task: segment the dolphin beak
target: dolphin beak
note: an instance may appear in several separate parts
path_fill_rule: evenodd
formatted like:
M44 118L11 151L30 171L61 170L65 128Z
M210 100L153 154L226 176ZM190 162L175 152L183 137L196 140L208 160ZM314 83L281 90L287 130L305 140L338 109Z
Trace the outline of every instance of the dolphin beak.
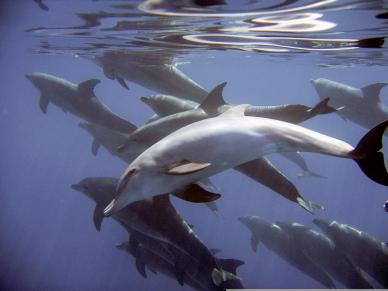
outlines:
M143 96L141 97L140 98L140 99L143 103L148 104L149 104L149 97Z
M32 81L31 76L30 74L25 74L25 76L28 80Z
M315 86L316 81L314 79L310 79L310 83Z
M84 189L82 185L78 184L72 184L71 187L73 190L79 191L83 191L83 189Z

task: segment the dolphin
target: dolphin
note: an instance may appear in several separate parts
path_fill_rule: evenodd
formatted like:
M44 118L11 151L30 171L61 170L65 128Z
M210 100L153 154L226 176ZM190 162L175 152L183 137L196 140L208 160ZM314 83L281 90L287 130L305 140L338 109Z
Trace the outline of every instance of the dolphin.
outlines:
M318 153L355 160L364 173L372 180L380 184L388 186L388 174L385 168L383 153L379 151L382 147L382 135L388 125L388 121L382 123L371 130L361 139L356 148L345 142L293 124L271 119L244 116L246 105L241 105L230 110L219 116L199 121L179 129L148 148L131 163L120 179L117 189L116 196L104 211L105 215L114 213L130 203L148 198L163 193L170 193L185 187L191 187L196 181L272 153L297 151ZM196 197L186 195L185 200L200 202L205 202L219 198L219 196L203 195L198 192Z
M366 86L360 89L341 83L322 78L311 80L311 82L321 99L330 96L330 104L335 107L342 107L342 109L336 112L342 119L351 121L365 128L370 129L383 121L388 119L388 109L381 101L380 96L380 92L388 83L377 83Z
M375 279L385 288L388 288L388 247L385 243L378 240L372 236L349 225L340 223L340 222L333 220L314 219L313 222L326 234L334 241L336 248L343 252L352 260L354 264L358 266Z
M143 127L137 132L132 135L132 140L142 140L142 136L144 137L148 135L153 137L153 143L159 140L158 132L162 129L162 131L170 133L178 129L182 124L186 124L191 121L196 116L196 120L202 118L208 118L215 113L220 114L236 106L225 102L220 89L217 94L209 94L201 106L193 102L182 100L172 96L160 95L142 96L141 100L153 109L157 116L152 118L145 127ZM335 112L338 111L328 105L329 98L326 98L313 107L298 104L271 106L260 106L248 105L244 113L247 116L266 117L293 123L300 123L317 115ZM298 153L280 153L286 158L300 167L304 171L297 176L304 177L308 176L320 178L327 178L308 169L307 165L302 156ZM137 142L131 146L134 148L138 146ZM202 107L205 112L198 110ZM158 122L151 122L159 118ZM227 83L222 83L219 87ZM185 113L178 114L183 111ZM167 116L166 118L160 118Z
M26 74L26 78L30 80L37 89L41 92L40 101L40 107L43 113L47 113L47 105L51 102L60 108L65 112L69 112L89 122L92 122L123 133L130 133L136 129L136 126L114 114L108 107L98 100L93 91L94 88L100 81L96 79L87 80L77 85L68 81L55 76L43 73L36 72L31 74Z
M346 288L357 289L373 289L373 287L366 279L360 271L359 268L354 265L343 252L338 249L332 240L325 235L315 230L298 223L280 222L276 222L277 225L289 235L296 245L313 261L318 265L319 265L330 275L335 279L345 285Z
M173 63L173 57L166 55L166 52L132 52L118 50L106 52L100 56L96 56L93 60L96 64L103 68L104 73L106 77L112 80L117 80L123 87L128 88L124 81L125 79L138 84L155 92L174 96L194 101L201 102L207 95L206 90L178 69Z
M160 195L149 200L140 201L126 207L113 215L113 218L128 227L152 238L171 245L199 264L207 276L206 282L219 286L224 282L238 279L235 275L225 270L219 265L211 251L206 247L193 231L191 227L182 219L171 203L168 195ZM72 185L73 189L84 193L90 198L96 202L96 206L93 217L94 224L97 230L101 229L102 220L104 219L103 210L108 204L114 196L118 180L114 178L104 177L99 178L85 178L80 183ZM175 263L177 270L183 270L188 267L184 261L179 260ZM178 276L180 282L185 274L184 273Z
M186 284L197 290L212 290L216 291L225 290L225 288L243 288L240 280L232 280L221 286L217 286L211 282L209 285L206 278L207 277L206 272L203 272L201 268L203 266L197 264L188 256L176 249L168 246L164 243L146 236L140 233L131 231L129 236L130 240L119 245L118 247L135 257L137 269L142 276L146 278L147 276L145 269L146 267L155 273L160 272L169 277L177 280L182 285ZM236 275L236 269L245 263L243 261L232 259L220 259L216 258L217 262L226 270ZM176 263L168 257L159 254L166 253L164 248L168 248L169 252L172 253L174 258L179 258L184 264L184 270L177 270ZM185 272L182 281L178 280L179 272Z
M270 250L274 252L290 264L313 279L317 281L327 288L337 288L329 276L321 266L315 263L291 237L281 227L274 223L272 223L256 216L239 217L238 220L246 226L252 234L250 244L253 251L256 252L258 244L261 242Z

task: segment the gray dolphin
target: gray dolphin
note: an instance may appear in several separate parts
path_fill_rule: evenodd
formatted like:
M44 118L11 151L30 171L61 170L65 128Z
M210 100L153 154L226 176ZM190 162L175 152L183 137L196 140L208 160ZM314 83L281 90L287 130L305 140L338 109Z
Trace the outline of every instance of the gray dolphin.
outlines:
M388 124L388 120L371 130L361 139L356 148L345 142L293 124L271 119L244 116L245 105L241 105L226 112L219 116L199 121L179 129L151 146L133 161L121 177L115 198L103 212L108 215L135 201L142 200L161 193L170 193L185 187L190 187L197 181L272 153L299 151L311 152L355 160L366 176L377 183L388 186L388 174L384 164L384 156L381 151L382 145L382 136ZM220 197L207 194L203 195L198 192L197 196L187 196L183 199L196 202L203 202L212 201Z
M94 58L93 61L102 68L106 77L113 80L116 79L123 87L128 88L124 80L128 80L159 93L170 95L199 102L205 98L207 94L206 90L178 69L173 63L173 57L167 56L165 52L146 52L110 51Z
M141 139L141 135L146 136L147 134L155 137L153 143L157 140L157 128L159 127L170 133L176 130L178 126L185 124L193 119L197 120L203 117L203 119L213 116L215 113L220 114L238 105L228 104L224 99L221 92L219 95L213 94L209 94L205 100L201 105L190 101L186 101L172 96L160 95L142 96L141 100L153 109L157 116L150 120L146 126L141 128L137 133L134 133L133 139ZM288 104L276 106L260 106L248 105L243 115L249 116L262 117L275 119L297 124L321 114L326 114L338 111L328 105L329 98L326 98L313 107L297 104ZM309 176L321 178L327 178L310 170L302 156L298 153L280 153L286 158L300 167L304 171L297 177L302 177ZM205 112L198 110L202 107ZM154 123L150 121L160 120ZM166 130L169 126L171 130ZM170 116L163 119L166 116ZM177 113L184 112L180 114Z
M170 202L168 195L160 195L150 200L140 201L132 204L124 208L120 211L114 214L114 218L124 225L150 237L171 245L187 255L201 265L207 277L206 282L211 285L214 284L219 286L224 282L237 279L235 275L223 269L217 262L213 254L201 241L196 235L191 228L180 216ZM118 180L113 178L101 177L103 178L85 178L80 183L72 185L73 189L84 193L90 198L96 202L96 206L93 217L95 226L99 231L104 216L103 210L114 196ZM183 270L182 261L176 262L177 270ZM181 274L180 281L185 274Z
M87 80L79 84L78 85L57 77L48 74L35 72L35 73L25 75L41 93L40 100L40 107L43 113L47 113L47 105L51 102L60 108L65 112L69 112L87 121L92 122L123 133L130 133L136 129L134 125L114 114L108 107L98 100L93 91L94 88L100 81L96 79Z
M357 289L373 289L373 287L366 279L360 271L359 268L354 265L343 252L338 249L332 240L322 233L298 223L280 222L276 222L277 225L289 235L296 245L313 261L318 265L320 265L324 270L334 278L345 285L346 288Z
M332 239L338 249L346 254L354 263L379 282L384 288L388 288L388 249L387 245L365 232L359 230L349 225L332 220L314 219L313 222L326 234Z
M246 226L252 234L250 243L252 250L256 252L258 244L261 242L270 250L274 252L287 262L301 271L327 288L337 288L327 273L307 255L297 243L293 240L290 237L281 227L274 223L269 222L257 216L247 216L238 218L238 220Z
M380 96L380 92L388 83L377 83L366 86L360 89L341 83L322 78L311 81L318 94L320 99L330 97L330 104L335 107L344 107L336 113L345 120L349 120L365 128L370 129L383 121L388 119L388 109L381 101Z

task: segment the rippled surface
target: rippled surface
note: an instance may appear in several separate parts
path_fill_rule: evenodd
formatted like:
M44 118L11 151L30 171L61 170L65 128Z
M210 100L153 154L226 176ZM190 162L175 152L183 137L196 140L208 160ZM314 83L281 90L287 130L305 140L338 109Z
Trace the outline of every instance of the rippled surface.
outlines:
M74 11L83 24L71 24L61 27L52 26L31 28L26 31L37 37L50 37L50 41L41 44L40 52L55 53L56 51L89 54L105 48L138 48L143 46L155 49L166 48L185 53L196 53L199 49L212 50L241 50L251 52L287 54L301 52L334 52L326 62L332 63L341 53L352 54L358 59L365 58L365 62L382 62L381 58L368 59L367 54L373 52L357 52L366 47L378 48L384 44L381 38L387 33L387 24L379 15L368 12L385 8L384 1L337 1L333 0L317 1L239 1L240 4L232 3L207 6L201 6L189 1L163 1L155 0L136 4L132 3L96 2L97 9L86 12ZM60 45L64 38L78 39L74 46ZM357 21L348 22L352 19L363 19L362 23ZM375 40L359 41L375 37Z

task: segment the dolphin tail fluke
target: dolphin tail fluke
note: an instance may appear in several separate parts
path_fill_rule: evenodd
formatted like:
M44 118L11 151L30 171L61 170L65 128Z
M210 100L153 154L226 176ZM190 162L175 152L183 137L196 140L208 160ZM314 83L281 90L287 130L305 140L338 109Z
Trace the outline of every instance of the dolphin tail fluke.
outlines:
M218 264L220 265L222 269L227 271L235 275L236 275L236 271L238 267L245 264L245 262L237 259L217 259Z
M328 105L329 99L331 98L325 98L309 110L311 114L315 116L316 115L327 114L332 113L337 111L338 110Z
M219 194L208 191L197 184L190 184L186 186L171 193L172 194L177 197L184 200L194 203L204 203L211 202L220 198L222 196Z
M225 270L221 269L214 268L212 272L212 278L213 282L216 286L220 286L223 282L226 282L230 280L242 280L239 277Z
M388 175L384 160L384 156L381 150L383 145L382 143L382 139L385 131L388 126L388 120L381 123L369 131L360 141L357 146L350 154L354 161L356 161L359 166L365 175L369 177L372 180L382 185L388 186Z

